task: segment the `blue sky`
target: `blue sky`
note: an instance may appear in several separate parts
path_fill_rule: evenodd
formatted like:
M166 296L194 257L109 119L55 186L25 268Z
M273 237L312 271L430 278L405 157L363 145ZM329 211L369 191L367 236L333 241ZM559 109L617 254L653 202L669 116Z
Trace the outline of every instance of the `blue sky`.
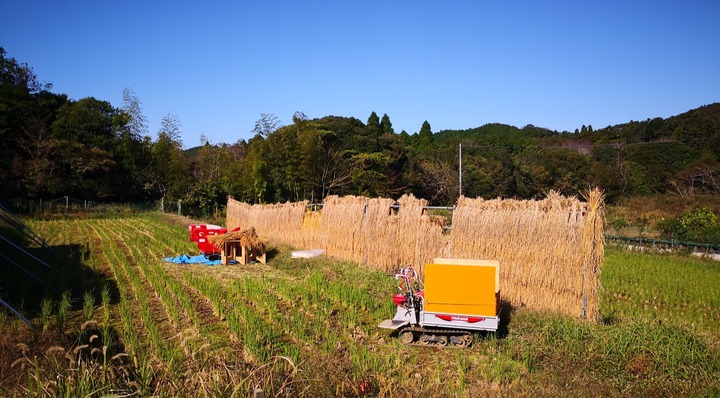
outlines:
M72 1L0 0L0 42L9 56L32 66L40 81L53 83L53 91L77 99L92 96L121 108L123 88L130 87L142 102L142 109L149 122L149 135L155 137L165 114L178 115L185 147L199 146L201 133L216 143L248 139L261 113L273 113L287 125L297 110L312 118L330 115L353 117L365 122L372 111L388 114L396 132L416 133L426 119L434 130L470 128L496 122L519 126L531 124L561 131L592 125L595 129L632 120L671 116L720 100L720 1L373 1L356 2L334 1Z

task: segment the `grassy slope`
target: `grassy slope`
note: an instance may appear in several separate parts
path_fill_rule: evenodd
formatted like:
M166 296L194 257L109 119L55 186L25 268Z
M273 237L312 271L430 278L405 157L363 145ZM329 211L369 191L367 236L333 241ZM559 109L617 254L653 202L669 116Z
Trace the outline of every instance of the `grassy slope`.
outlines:
M78 244L88 249L84 265L121 280L106 324L98 307L93 314L101 329L117 334L117 343L110 344L113 354L126 350L130 360L117 362L112 377L89 371L79 375L66 369L61 371L80 382L53 387L50 377L58 372L49 348L56 343L79 358L84 351L80 324L86 319L79 307L70 318L76 322L60 333L54 329L33 333L10 317L0 317L0 328L4 331L1 343L8 364L1 368L0 393L34 392L79 393L118 387L150 394L248 396L253 387L262 386L270 395L288 393L300 396L359 396L365 382L377 396L470 396L499 395L554 396L709 396L720 394L719 294L720 264L695 259L608 251L603 268L601 306L607 322L598 325L521 308L511 312L498 336L485 336L469 350L408 348L375 326L379 321L392 315L393 280L351 264L328 259L292 260L287 247L273 247L269 264L244 267L173 266L159 260L164 256L192 250L185 228L151 214L133 218L35 221L32 226L39 232L52 232L56 244ZM17 343L35 341L29 352Z

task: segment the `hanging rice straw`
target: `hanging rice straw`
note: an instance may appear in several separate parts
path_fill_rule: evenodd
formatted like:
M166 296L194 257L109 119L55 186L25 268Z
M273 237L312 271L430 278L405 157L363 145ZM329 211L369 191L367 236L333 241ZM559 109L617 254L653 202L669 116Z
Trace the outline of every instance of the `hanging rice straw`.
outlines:
M450 235L444 233L445 218L425 214L427 201L408 195L398 199L399 209L394 209L392 199L328 196L321 210L307 210L307 202L266 205L250 205L229 199L227 209L227 226L253 225L261 234L274 242L286 244L303 249L323 249L327 255L338 259L357 262L387 272L411 264L422 276L425 264L437 257L500 260L500 284L502 297L512 305L554 311L595 321L599 318L598 292L600 271L604 252L603 227L603 194L595 188L584 195L586 202L551 191L544 200L482 199L459 198L452 216L452 231Z

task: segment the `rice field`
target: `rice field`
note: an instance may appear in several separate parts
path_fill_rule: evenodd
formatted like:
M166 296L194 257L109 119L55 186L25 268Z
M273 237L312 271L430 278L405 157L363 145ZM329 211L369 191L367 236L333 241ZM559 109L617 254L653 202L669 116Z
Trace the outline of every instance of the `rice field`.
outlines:
M352 262L326 258L290 259L291 248L269 241L268 263L236 266L174 265L161 259L198 250L188 239L186 227L151 212L134 216L45 220L30 220L28 224L54 248L68 248L57 255L59 274L50 287L35 287L35 301L26 301L25 312L32 315L34 331L6 311L0 311L0 396L107 396L250 397L257 388L274 397L367 397L590 396L720 396L720 264L699 259L606 250L601 282L599 306L604 322L596 325L571 317L520 307L507 312L498 334L476 336L478 342L466 350L408 347L375 325L394 314L395 281L384 273Z

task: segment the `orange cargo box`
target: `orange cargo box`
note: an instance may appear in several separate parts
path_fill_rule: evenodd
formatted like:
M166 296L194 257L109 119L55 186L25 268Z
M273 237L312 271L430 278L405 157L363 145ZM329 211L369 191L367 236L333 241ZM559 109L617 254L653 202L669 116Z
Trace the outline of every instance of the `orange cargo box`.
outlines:
M499 289L499 262L492 260L476 260L436 258L432 264L426 264L425 268L424 287L425 300L424 311L428 312L454 314L475 315L494 317L498 315Z

